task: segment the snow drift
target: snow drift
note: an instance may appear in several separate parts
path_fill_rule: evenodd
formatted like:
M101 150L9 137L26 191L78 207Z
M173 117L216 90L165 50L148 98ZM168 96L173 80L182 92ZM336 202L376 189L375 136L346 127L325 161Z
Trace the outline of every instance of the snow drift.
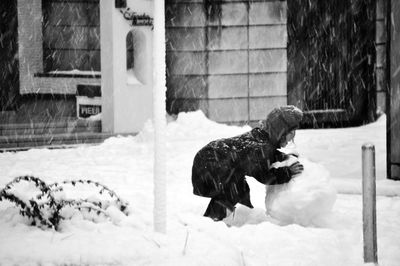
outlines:
M155 233L153 229L153 131L150 125L137 136L117 137L110 138L100 145L84 145L71 149L36 149L13 153L0 153L0 188L17 176L28 175L38 176L50 183L82 178L89 179L106 185L131 204L130 215L126 216L116 209L106 211L113 216L111 220L91 222L77 213L62 222L60 232L40 229L29 225L14 207L7 204L0 204L0 265L122 265L216 265L277 265L281 266L304 265L364 265L362 254L361 167L361 144L373 141L376 148L377 186L378 256L380 265L397 266L400 259L400 223L400 183L386 179L386 121L385 117L372 124L353 128L306 130L300 129L296 131L296 145L306 169L305 174L311 169L303 161L303 157L329 171L332 183L338 191L328 225L307 227L294 224L283 226L270 222L265 214L265 187L253 178L248 178L254 210L238 204L234 219L240 225L228 227L222 222L215 222L202 216L210 199L193 195L190 176L193 159L197 151L210 141L218 138L229 137L248 131L250 127L226 126L209 120L200 112L180 113L175 119L170 117L166 130L168 191L167 196L167 234ZM67 193L67 197L89 197L92 191L82 191L75 195Z

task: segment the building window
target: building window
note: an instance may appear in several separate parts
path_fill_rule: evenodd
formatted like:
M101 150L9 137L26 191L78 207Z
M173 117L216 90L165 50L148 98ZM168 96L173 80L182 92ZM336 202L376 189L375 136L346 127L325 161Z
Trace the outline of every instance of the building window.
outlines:
M100 17L99 0L42 0L43 15L43 60L45 72L78 70L83 71L100 71Z

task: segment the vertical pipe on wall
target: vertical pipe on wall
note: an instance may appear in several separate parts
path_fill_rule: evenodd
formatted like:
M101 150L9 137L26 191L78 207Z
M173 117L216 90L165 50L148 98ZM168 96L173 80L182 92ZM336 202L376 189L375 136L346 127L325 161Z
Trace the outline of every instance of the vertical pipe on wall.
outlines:
M247 14L247 110L248 114L247 119L248 119L247 123L250 123L251 119L250 110L251 110L250 105L250 75L250 32L249 34L250 28L250 18L249 20L250 14L250 1L248 1L246 2Z
M209 28L210 12L211 4L210 6L210 1L204 1L205 22L204 29L205 38L204 39L205 44L204 47L205 57L204 55L205 65L205 78L204 76L207 105L205 112L206 117L209 117L209 108L210 104L209 91Z
M390 132L391 120L391 114L390 116L391 110L390 98L391 92L391 75L390 77L391 69L391 62L390 58L391 54L391 0L387 1L386 14L386 32L387 36L386 41L386 95L386 137L387 161L387 178L391 178L391 136ZM383 0L377 0L380 1L385 1Z

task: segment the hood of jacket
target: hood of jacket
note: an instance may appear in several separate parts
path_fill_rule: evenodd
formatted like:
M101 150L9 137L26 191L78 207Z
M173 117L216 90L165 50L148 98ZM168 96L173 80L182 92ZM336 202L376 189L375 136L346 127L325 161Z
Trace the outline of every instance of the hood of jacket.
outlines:
M268 115L266 119L263 124L262 128L269 136L272 143L278 148L280 143L281 138L294 129L298 128L301 121L303 117L303 112L298 108L294 106L290 105L288 106L284 106L273 109Z

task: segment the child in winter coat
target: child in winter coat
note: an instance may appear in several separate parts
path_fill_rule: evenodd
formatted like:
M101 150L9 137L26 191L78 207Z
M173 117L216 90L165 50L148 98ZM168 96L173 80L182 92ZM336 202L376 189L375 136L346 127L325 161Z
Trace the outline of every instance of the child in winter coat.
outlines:
M300 174L303 170L303 166L298 162L286 167L276 168L270 168L274 162L286 160L286 155L276 150L287 145L295 137L295 131L298 127L303 115L302 111L296 107L292 106L284 106L271 110L262 126L255 128L248 132L235 137L216 140L211 142L201 149L195 156L192 168L192 176L193 192L195 195L212 198L204 215L216 221L224 219L229 213L233 212L236 204L240 203L250 208L254 208L250 200L250 189L246 181L245 176L251 176L263 184L282 184L290 181L293 176Z

